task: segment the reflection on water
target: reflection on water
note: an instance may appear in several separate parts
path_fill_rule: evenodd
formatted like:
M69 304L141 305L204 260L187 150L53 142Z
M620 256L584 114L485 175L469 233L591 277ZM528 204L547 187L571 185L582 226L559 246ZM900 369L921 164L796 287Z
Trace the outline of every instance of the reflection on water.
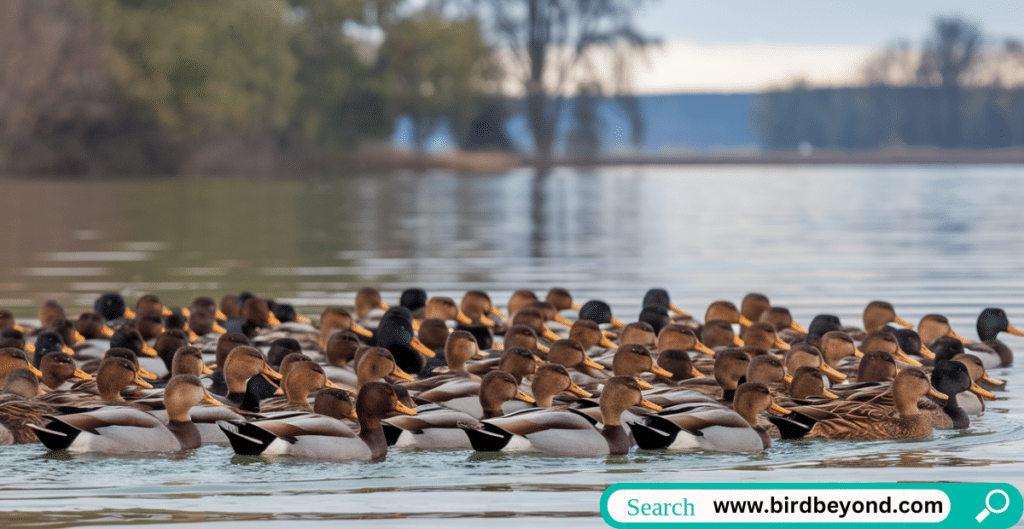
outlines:
M143 292L156 292L170 306L186 305L195 295L250 291L294 303L312 317L327 305L351 305L356 288L375 285L393 303L402 289L418 285L433 295L459 296L468 289L486 289L500 306L513 290L567 287L581 300L601 297L625 320L638 313L642 294L653 285L668 289L677 305L699 314L716 299L740 300L748 291L762 291L806 325L814 315L828 311L855 325L866 302L886 298L911 322L928 313L944 313L960 333L971 337L979 310L989 306L1006 308L1012 323L1024 322L1024 221L1020 167L741 167L601 168L586 172L558 169L540 176L524 170L487 177L442 173L326 178L310 181L52 181L2 180L0 203L0 306L30 319L44 299L59 299L73 316L89 308L99 292L120 289L131 302ZM991 373L1009 382L967 432L937 432L930 440L906 442L779 441L767 453L741 454L635 452L626 457L582 458L397 450L381 465L323 463L235 456L228 447L208 446L182 455L125 457L46 455L39 446L0 447L0 466L20 471L0 473L0 510L4 527L118 526L151 523L223 529L259 525L330 527L345 519L383 527L478 526L482 516L505 528L525 524L589 527L600 525L598 498L608 484L624 481L648 482L978 480L1024 484L1024 408L1019 397L1024 375L1012 368ZM1007 337L1010 348L1024 350L1024 339Z

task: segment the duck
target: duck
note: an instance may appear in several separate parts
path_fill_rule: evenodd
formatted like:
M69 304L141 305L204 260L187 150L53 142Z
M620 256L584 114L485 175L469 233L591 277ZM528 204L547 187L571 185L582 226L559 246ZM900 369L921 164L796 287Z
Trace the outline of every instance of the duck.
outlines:
M46 354L41 360L39 370L41 374L40 378L42 383L51 390L61 389L69 379L76 378L80 380L92 380L93 377L79 368L71 356L61 351Z
M656 347L660 351L672 350L691 351L697 351L710 356L715 356L715 351L708 347L699 340L693 328L683 324L672 324L663 328L658 334Z
M809 334L809 330L794 321L790 312L787 308L772 306L765 310L761 315L758 321L768 323L773 326L780 338L789 343L791 343L803 338Z
M789 409L800 414L796 418L809 427L803 437L848 440L878 440L917 439L927 437L933 432L930 417L922 413L917 402L926 395L945 400L946 396L931 386L928 375L920 368L910 367L900 371L893 380L890 390L892 406L874 403L870 400L865 402L848 400L824 407L808 406L799 406ZM779 430L785 430L782 425Z
M0 309L0 330L14 329L21 332L25 332L25 328L18 324L12 312L6 309Z
M205 375L213 375L213 370L206 365L204 361L202 350L196 347L187 345L179 348L174 355L171 366L171 377L183 374L192 375L198 377Z
M686 311L677 307L671 300L667 290L659 288L650 288L645 294L641 306L645 308L651 306L659 306L676 313L681 318L691 318L691 315Z
M201 437L189 414L191 408L199 403L221 405L206 392L198 377L189 375L180 375L171 379L165 388L164 403L169 419L167 426L150 413L126 406L111 406L83 413L48 417L48 421L42 426L30 425L45 447L52 451L65 450L76 452L96 452L109 454L171 452L198 448L201 443Z
M427 404L416 407L417 414L413 416L401 415L386 420L382 423L389 446L397 448L412 447L424 449L472 449L471 445L461 426L469 424L478 424L481 418L491 418L503 415L502 405L507 401L517 399L525 403L535 403L534 399L518 388L514 377L503 371L495 370L486 374L480 382L478 398L483 412L482 416L476 416L438 404Z
M308 398L310 393L327 388L342 389L331 382L321 366L307 357L303 360L297 357L301 356L293 354L288 357L292 360L286 367L285 373L282 374L281 387L285 394L285 398L278 401L274 399L267 399L259 403L259 412L280 411L295 411L312 412L313 408L309 405Z
M655 334L659 332L663 328L668 325L672 324L672 320L670 316L667 308L659 305L650 305L642 308L640 313L637 318L637 322L640 322L650 326Z
M112 336L114 332L100 315L93 312L88 312L80 315L74 324L75 330L85 339L98 339L103 338L109 340Z
M616 349L617 345L607 338L600 328L598 324L593 321L585 319L581 319L572 323L569 330L568 338L577 342L586 350L590 350L593 347L600 347L606 349Z
M422 310L425 306L428 296L425 290L421 288L410 288L403 291L400 295L399 305L409 310L412 315L422 315Z
M996 395L980 387L979 382L995 386L1002 386L1006 382L989 376L986 372L984 363L975 353L962 353L954 356L950 359L963 363L970 374L972 384L968 391L962 392L957 395L958 405L969 415L978 415L985 410L985 400L994 400Z
M788 393L790 398L794 400L806 400L810 398L816 398L837 399L841 397L825 388L823 378L828 376L819 368L810 366L801 366L795 370L789 385Z
M895 323L904 327L912 329L913 325L897 315L893 305L885 301L876 300L868 303L865 308L862 314L862 319L864 327L863 332L870 333L880 331L890 323ZM855 340L863 340L862 335L859 334L852 336Z
M718 320L726 321L731 324L738 324L747 328L754 323L751 320L741 314L733 303L725 300L720 300L710 303L705 313L705 323ZM742 343L736 345L742 346Z
M746 328L741 338L745 346L758 348L767 350L775 348L784 351L789 349L790 345L779 338L773 326L767 323L755 322Z
M53 352L63 352L70 355L74 355L74 350L67 346L59 334L53 331L43 331L37 336L31 362L34 367L38 368L43 357L47 354Z
M494 316L503 320L508 317L493 304L490 297L485 291L479 290L470 290L465 293L459 305L459 310L474 324L482 324L493 328L498 323L490 316Z
M736 336L731 323L726 320L716 319L718 320L709 320L705 322L700 331L700 341L708 347L714 350L718 348L739 346L740 347L745 345L742 339Z
M225 294L221 299L218 305L218 308L225 317L224 320L236 320L240 318L241 312L241 302L238 295L230 294Z
M921 363L906 354L902 349L896 337L892 332L885 330L879 330L867 333L860 344L859 349L865 352L879 350L888 352L897 360L915 367L921 367Z
M475 323L461 311L459 307L451 297L433 297L428 299L424 309L423 318L415 319L413 321L414 330L418 330L420 322L424 319L439 319L444 321L453 320L460 324L467 325Z
M128 320L135 319L137 316L133 310L128 307L126 302L121 294L114 292L109 292L98 296L93 305L94 312L102 317L108 323L114 321L123 319Z
M483 387L482 380L474 380L466 377L451 380L418 394L416 398L422 401L443 405L448 408L462 412L474 417L482 417L486 414L482 403L481 392ZM511 376L517 388L522 379L502 369L499 363L499 370ZM505 352L510 355L510 359L517 355L515 349L510 349ZM527 402L534 401L530 397Z
M218 307L212 298L200 296L193 299L190 307L181 309L182 314L187 318L187 328L199 336L204 336L213 333L219 335L226 333L227 329L222 326L218 320L224 321L228 319L226 314Z
M513 314L510 321L510 325L524 325L532 329L538 337L541 337L551 342L556 341L563 338L546 326L547 317L541 311L531 307L527 306L522 308Z
M552 287L546 295L544 301L550 304L559 312L569 310L579 311L583 306L575 302L569 290L561 287Z
M272 341L265 355L266 362L280 372L280 367L283 360L290 355L295 354L301 354L302 348L299 342L293 338L283 337L285 338L278 338Z
M599 404L602 420L598 422L586 415L569 408L538 408L525 410L497 418L484 420L482 427L464 427L475 451L499 451L522 450L538 451L549 454L567 456L625 455L629 452L631 444L621 420L622 413L635 405L655 411L661 411L661 407L645 399L636 378L618 375L607 380L600 397Z
M38 377L42 377L43 373L30 363L26 354L23 350L11 347L0 348L0 385L4 384L7 376L10 372L16 369L23 368L29 370Z
M687 351L679 349L670 349L666 350L661 350L657 358L656 362L659 367L672 374L668 377L656 378L655 381L662 384L671 384L692 378L704 376L702 372L698 370L689 356Z
M970 420L967 413L958 403L958 395L972 389L973 383L970 373L964 363L952 360L947 361L943 360L936 363L931 374L931 385L938 391L947 396L941 410L929 413L932 429L964 429L970 427ZM992 394L978 387L982 391Z
M128 325L122 325L115 329L114 333L110 340L110 348L125 348L131 350L138 356L155 357L159 356L156 350L146 344L138 330L134 326Z
M136 303L135 310L136 318L141 318L147 316L153 316L159 319L170 316L174 313L163 304L159 297L153 294L145 294L138 299Z
M281 325L281 321L274 315L267 300L253 296L247 299L242 303L241 310L241 317L242 321L241 330L246 335L251 338L257 335L261 330Z
M646 322L639 321L627 324L622 330L619 339L619 345L636 344L652 348L656 347L656 341L657 335L652 325Z
M31 371L25 368L18 368L9 372L0 391L0 395L12 395L24 399L29 399L46 393L40 386L39 378Z
M583 320L590 320L596 323L601 324L608 323L620 329L624 327L624 323L613 315L611 308L606 302L599 300L590 300L583 305L580 309L578 319Z
M582 373L588 376L593 376L595 371L604 371L607 367L596 362L587 355L583 346L574 340L570 339L561 339L551 344L547 357L548 362L561 365L567 368L573 368Z
M410 382L414 381L414 377L400 368L389 350L379 347L366 347L355 361L356 382L354 386L357 390L369 382L382 381L386 377L391 377Z
M858 358L863 357L863 354L856 346L853 339L844 331L830 331L822 335L819 341L819 348L826 364L833 368L838 369L845 359L853 357Z
M209 389L212 394L223 396L227 395L228 391L223 370L228 355L235 348L241 346L252 346L251 340L245 335L239 332L229 332L223 334L218 337L215 347L215 362L211 367L214 371Z
M239 346L230 350L224 363L223 373L227 388L227 393L221 401L226 404L251 410L253 406L245 403L246 391L246 385L249 379L258 375L262 375L279 382L283 377L267 364L261 352L253 346Z
M218 425L227 435L236 454L271 456L283 455L326 461L358 461L381 462L386 459L388 448L387 441L382 428L382 420L396 413L414 415L418 413L400 402L393 388L385 382L369 382L360 389L356 399L356 413L360 427L358 436L340 420L321 415L303 415L288 419L268 420L257 423L220 421Z
M390 306L384 302L380 292L376 289L371 287L364 287L359 289L356 293L354 301L354 309L358 321L363 322L369 321L372 311L386 311L390 309Z
M421 343L415 335L413 330L411 313L402 306L392 308L383 315L374 335L376 346L388 349L392 354L399 367L407 373L420 373L425 365L424 358L433 358L436 354Z
M453 330L447 337L444 347L444 359L447 365L433 370L436 374L413 383L405 384L406 388L413 392L431 389L451 380L461 378L479 381L481 377L467 371L466 364L468 360L476 357L480 354L476 340L471 333L461 330Z
M923 316L918 325L917 331L922 342L927 345L930 349L934 350L933 344L940 338L949 337L954 338L964 344L971 342L953 331L948 320L945 316L938 314L928 314Z
M33 398L39 394L40 390L37 376L29 368L19 367L4 373L5 381L0 392L0 445L36 443L40 441L29 424L42 424L45 416L57 412L54 408Z
M910 354L918 355L928 360L935 361L935 355L928 347L924 345L918 333L912 329L901 328L893 331L892 332L896 339L902 352L909 356Z
M364 345L359 341L359 335L353 331L349 330L336 330L330 336L324 350L324 354L327 364L334 367L343 368L354 360L357 350Z
M813 346L805 344L800 344L787 351L784 360L787 373L794 374L799 367L807 366L819 368L832 383L839 383L844 381L849 377L831 367L825 362L819 349ZM791 379L787 378L785 382L792 383Z
M986 368L1011 366L1013 362L1013 352L1007 345L998 339L998 334L1003 331L1016 336L1024 336L1024 331L1019 330L1010 325L1007 315L1003 309L991 307L985 309L979 314L976 326L980 344L965 344L965 348L969 350L981 360ZM978 345L987 346L984 348L978 347Z
M790 413L774 403L767 384L755 382L746 382L737 386L732 409L721 405L710 405L703 403L686 403L665 409L656 414L640 417L634 422L628 423L639 447L648 450L668 449L673 450L697 448L718 452L753 452L765 450L771 446L771 440L764 428L759 426L757 416L766 410L783 416Z
M507 311L510 316L516 313L527 304L535 302L539 300L535 293L529 290L521 290L523 289L514 291L511 295L508 302L506 305Z

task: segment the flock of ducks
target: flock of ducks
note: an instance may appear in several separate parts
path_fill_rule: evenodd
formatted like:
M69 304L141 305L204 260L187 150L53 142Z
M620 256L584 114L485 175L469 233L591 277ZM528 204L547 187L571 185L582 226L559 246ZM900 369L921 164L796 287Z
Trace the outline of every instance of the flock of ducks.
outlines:
M360 289L353 308L327 307L315 324L289 306L247 294L196 298L189 307L171 311L154 295L140 296L132 310L118 293L100 295L91 311L72 321L56 301L43 303L32 326L18 324L10 311L0 310L0 444L40 443L50 450L111 453L188 451L207 443L230 444L237 454L341 460L383 461L389 448L530 451L573 456L628 454L633 446L648 450L761 451L777 438L904 439L928 437L935 428L964 429L995 395L983 387L1003 385L985 370L1012 365L1012 351L997 338L1002 331L1021 336L1001 309L987 308L978 316L976 342L957 335L943 315L926 314L916 326L900 318L890 303L875 300L864 308L862 329L844 326L835 315L819 314L804 328L762 294L747 294L740 306L720 300L707 307L702 323L672 303L665 289L648 290L636 321L624 323L599 299L578 305L567 290L553 287L542 301L532 291L515 291L501 312L485 291L468 291L459 302L413 289L403 292L398 304L390 307L375 289Z

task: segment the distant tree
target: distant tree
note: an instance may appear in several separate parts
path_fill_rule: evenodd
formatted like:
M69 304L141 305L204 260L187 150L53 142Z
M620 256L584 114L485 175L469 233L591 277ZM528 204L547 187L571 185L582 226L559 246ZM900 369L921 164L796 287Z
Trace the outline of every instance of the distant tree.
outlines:
M427 141L446 120L466 107L473 108L475 100L485 93L485 85L497 77L499 71L493 60L492 50L483 40L476 20L471 18L455 19L443 17L438 11L428 8L399 20L387 29L386 37L378 52L378 64L389 89L390 103L394 113L408 116L412 122L415 149L422 152Z
M569 156L581 161L594 161L601 152L601 141L598 132L602 127L603 123L598 111L598 104L601 98L600 84L592 83L581 86L579 93L573 101L573 125L566 139L566 151Z
M556 140L556 125L564 107L565 95L573 92L580 81L589 82L594 79L583 74L591 72L602 64L606 65L610 79L602 79L605 91L624 99L628 97L622 77L628 73L615 65L626 63L622 58L635 56L655 44L655 40L642 34L633 24L633 17L645 0L464 0L460 2L444 2L467 4L476 10L481 20L486 21L490 36L496 40L499 49L506 51L517 68L512 74L522 83L525 94L526 118L533 137L537 157L541 160L550 160ZM639 112L638 105L622 104L622 108L630 112ZM642 124L642 120L630 117L630 123ZM642 138L642 134L635 133L633 138Z
M961 132L963 92L965 78L975 64L981 51L981 34L976 26L960 18L939 18L935 19L934 33L927 41L922 52L919 69L919 85L939 87L940 104L945 108L944 119L936 121L938 135L937 144L952 148L961 142Z

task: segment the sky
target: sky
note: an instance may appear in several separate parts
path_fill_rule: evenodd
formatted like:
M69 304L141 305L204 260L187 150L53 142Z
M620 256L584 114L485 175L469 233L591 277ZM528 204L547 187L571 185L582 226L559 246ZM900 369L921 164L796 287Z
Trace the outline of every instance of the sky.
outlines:
M934 17L956 15L978 24L984 35L999 41L1011 36L1024 40L1024 0L925 1L915 0L798 1L794 0L724 0L716 1L650 0L637 16L637 26L648 34L662 38L662 46L651 53L647 66L637 65L634 88L641 93L712 92L728 93L762 90L789 84L799 77L820 85L852 84L856 82L865 61L874 53L899 40L905 40L917 46L929 35Z

